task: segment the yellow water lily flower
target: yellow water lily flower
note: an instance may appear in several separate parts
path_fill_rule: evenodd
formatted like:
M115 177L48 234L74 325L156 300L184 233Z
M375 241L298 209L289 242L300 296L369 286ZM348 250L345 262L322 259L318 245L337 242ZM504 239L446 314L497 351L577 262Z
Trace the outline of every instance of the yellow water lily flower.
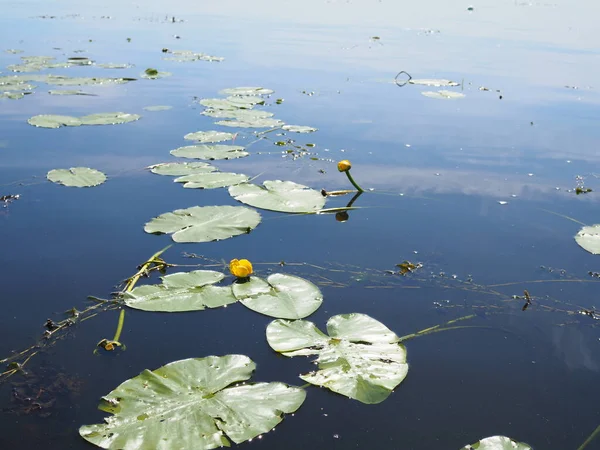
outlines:
M343 160L338 162L337 167L339 172L346 172L351 169L351 164L349 160Z
M231 273L238 278L247 278L253 273L253 269L252 265L250 261L246 259L238 260L239 259L234 259L230 261L230 268Z

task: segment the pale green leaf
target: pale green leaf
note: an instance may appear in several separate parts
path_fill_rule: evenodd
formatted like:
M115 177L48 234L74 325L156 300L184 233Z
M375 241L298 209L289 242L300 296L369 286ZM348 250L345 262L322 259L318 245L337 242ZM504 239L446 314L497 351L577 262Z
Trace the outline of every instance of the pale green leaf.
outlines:
M101 172L94 169L83 167L74 167L76 168L64 169L53 169L47 173L47 179L55 183L71 187L91 187L99 185L106 181L106 176Z
M217 168L207 163L199 162L175 162L173 163L162 163L153 165L148 167L152 173L162 175L179 176L202 173L208 173L216 171Z
M230 187L229 192L232 197L241 202L258 208L282 212L297 213L302 213L315 212L323 208L326 199L320 192L309 188L306 186L287 181L273 180L275 181L265 181L262 186L247 183Z
M579 230L575 237L576 242L585 250L595 255L600 254L600 224L589 226L585 226Z
M212 173L202 173L186 175L173 180L179 183L184 183L184 188L210 189L226 187L246 182L248 181L249 177L243 174L220 172L216 172Z
M171 151L170 153L175 156L193 159L212 160L222 160L233 159L248 156L250 153L244 152L244 147L240 146L218 144L216 145L208 145L198 144L200 145L195 145L180 147Z
M530 446L524 443L520 443L513 440L507 437L503 436L494 436L482 439L475 444L467 445L460 450L533 450Z
M236 134L232 133L215 131L197 131L199 132L189 133L184 136L184 139L189 140L197 141L200 143L215 143L230 140L234 138Z

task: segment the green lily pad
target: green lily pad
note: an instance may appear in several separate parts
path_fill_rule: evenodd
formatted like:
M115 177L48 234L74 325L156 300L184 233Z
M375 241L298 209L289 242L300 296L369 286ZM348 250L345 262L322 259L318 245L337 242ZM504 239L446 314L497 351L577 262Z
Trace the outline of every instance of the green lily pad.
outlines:
M197 141L200 143L216 143L230 140L234 138L236 134L232 133L215 131L197 131L199 132L189 133L184 136L184 139L189 140Z
M528 444L522 443L517 442L507 437L503 436L494 436L482 439L475 444L467 445L460 450L533 450Z
M237 87L235 88L228 88L221 91L220 90L220 94L224 95L237 96L250 96L269 95L274 93L274 91L270 89L259 87Z
M47 173L47 178L49 181L71 187L91 187L99 185L106 181L106 175L103 173L94 169L83 167L74 167L76 168L64 169L53 169Z
M585 250L595 255L600 254L600 224L589 226L585 226L575 235L575 239L577 243Z
M110 112L108 113L102 113L87 115L80 118L81 124L84 125L110 125L127 123L139 120L141 116L136 114L132 114L121 112Z
M175 182L184 183L184 188L210 189L226 187L247 182L250 178L243 174L220 172L215 172L213 173L201 173L182 176L174 180Z
M262 186L247 183L234 186L230 186L229 191L230 195L236 200L254 207L273 211L293 213L305 213L316 212L323 208L326 200L320 192L303 185L288 181L273 180L275 181L265 181Z
M197 270L186 273L176 273L162 277L162 285L148 285L136 287L132 291L124 293L123 297L126 305L132 308L148 311L165 312L178 312L203 310L207 308L218 308L238 301L233 295L230 285L226 287L212 286L226 276L219 272L203 270Z
M262 110L246 109L214 109L210 108L205 110L200 114L207 116L215 118L222 118L233 119L243 121L251 121L259 119L264 119L272 117L273 113L266 111Z
M176 162L174 163L162 163L153 165L148 167L152 173L162 175L179 176L203 173L208 173L216 171L217 168L207 163L199 162Z
M306 126L289 125L285 125L281 128L285 131L299 133L309 133L317 131L317 129L312 127Z
M458 99L466 97L463 93L456 92L445 90L441 90L439 91L424 91L420 93L425 96L430 98L441 99Z
M268 316L283 319L300 319L308 316L314 312L321 306L323 299L321 292L317 286L302 278L284 274L272 274L266 280L253 276L247 282L237 282L232 286L233 294L243 305L252 310Z
M201 145L186 146L175 149L170 152L174 156L192 159L213 160L222 160L233 159L248 156L250 153L245 152L243 146L225 145Z
M38 115L32 117L28 119L28 123L36 127L45 128L58 128L62 126L79 126L82 124L80 119L76 117L69 116L55 115Z
M256 118L258 119L238 120L231 120L217 121L216 124L218 125L231 127L250 128L268 128L281 127L285 123L279 120L270 118Z
M305 382L325 387L335 392L368 404L375 404L383 401L390 395L394 388L402 382L407 374L406 349L400 342L400 338L380 322L364 314L355 313L333 316L327 322L328 336L324 334L311 322L302 320L290 321L278 319L268 325L266 334L269 345L276 351L288 357L317 355L316 363L319 369L300 376Z
M0 98L6 98L12 100L17 100L23 98L24 96L32 94L32 92L0 92Z
M429 86L436 87L451 87L460 86L460 83L455 82L450 80L442 79L410 79L409 84Z
M147 69L144 73L140 74L140 77L146 79L153 79L151 80L158 79L168 77L172 75L172 72L160 71L153 69Z
M198 102L205 107L220 110L252 109L255 105L264 103L263 99L259 97L237 97L233 96L225 99L217 98L203 99Z
M153 219L145 225L144 230L148 233L157 234L172 234L172 239L176 242L208 242L225 239L242 234L247 234L260 223L261 217L259 213L249 208L232 206L197 206L178 210L163 214Z
M95 94L92 94L86 93L80 90L50 90L47 92L51 95L76 95L91 96L95 96Z
M93 64L93 61L86 57L72 57L68 58L68 63L75 65L84 66Z
M230 445L228 438L238 444L270 431L283 420L283 415L295 412L304 403L306 392L302 389L276 382L269 383L233 384L249 380L255 368L254 362L245 355L225 355L175 361L153 371L146 370L139 375L123 383L104 397L100 409L113 415L105 419L105 423L81 426L79 434L90 443L108 450L143 450L147 449L176 450L186 449L207 450Z

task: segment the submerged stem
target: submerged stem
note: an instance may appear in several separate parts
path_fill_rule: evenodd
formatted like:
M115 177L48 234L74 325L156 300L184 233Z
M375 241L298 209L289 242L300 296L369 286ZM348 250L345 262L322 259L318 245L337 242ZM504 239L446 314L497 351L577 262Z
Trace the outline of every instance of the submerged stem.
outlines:
M124 323L125 315L125 309L121 309L120 313L119 318L117 329L114 336L113 341L119 342L122 331Z
M600 433L600 425L599 425L586 440L577 450L582 450L596 438Z

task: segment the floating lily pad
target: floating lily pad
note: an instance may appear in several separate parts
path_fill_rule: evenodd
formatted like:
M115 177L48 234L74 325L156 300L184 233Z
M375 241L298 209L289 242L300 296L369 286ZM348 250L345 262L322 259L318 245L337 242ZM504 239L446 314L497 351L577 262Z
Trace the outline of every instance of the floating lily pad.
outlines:
M252 310L271 317L286 319L302 319L316 311L322 305L323 297L318 287L312 283L299 277L283 274L271 274L266 281L253 275L248 281L235 283L232 288L234 296L245 306Z
M461 84L450 80L442 79L410 79L409 82L410 84L419 85L438 87L449 87L458 86Z
M289 132L302 133L309 133L317 131L317 129L312 127L306 126L288 125L284 125L283 127L282 125L282 129Z
M153 112L164 111L172 109L172 106L162 105L155 105L153 106L148 106L143 108L144 110Z
M178 450L183 449L206 450L230 446L229 439L238 444L270 431L283 420L283 415L295 412L304 403L306 392L302 389L276 382L269 383L233 384L249 380L256 365L245 355L225 355L175 361L153 371L146 370L139 375L124 382L104 397L99 409L112 414L104 423L82 426L79 430L80 435L89 442L99 447L110 450L141 450L145 449Z
M240 120L231 120L217 121L216 124L218 125L231 127L250 128L266 128L281 127L285 123L277 119L267 118L256 118L258 119Z
M226 187L247 182L249 177L243 174L220 172L216 172L212 173L202 173L183 176L176 179L173 181L180 183L185 183L184 188L210 189Z
M16 54L23 53L24 51L20 49L9 49L5 50L5 53L12 54Z
M248 96L269 95L275 92L270 89L259 87L237 87L235 88L228 88L221 91L220 90L220 94L224 95L241 96Z
M93 61L86 57L71 57L69 58L68 59L68 63L75 65L85 66L86 65L92 65Z
M391 393L393 389L403 381L407 374L406 350L396 335L380 322L366 315L354 313L334 316L327 321L328 336L322 333L313 323L302 320L290 321L278 319L268 325L266 334L269 345L276 351L288 357L317 355L318 370L299 376L305 381L312 384L325 387L335 392L368 404L375 404L384 401Z
M82 125L81 120L77 117L57 115L39 115L31 117L29 120L28 118L28 123L36 127L47 128L58 128L62 126L78 126Z
M200 143L215 143L230 140L234 138L236 134L226 132L212 131L197 131L199 132L189 133L184 136L184 139L189 140L197 141Z
M260 119L264 119L272 117L273 113L266 111L261 110L237 109L214 109L210 108L205 110L200 114L211 117L216 118L223 118L234 119L242 121L250 121Z
M238 301L233 295L230 286L225 287L211 286L223 279L225 275L219 272L202 270L198 270L186 273L176 273L162 277L162 285L148 285L136 287L132 291L124 293L124 300L126 305L132 308L148 311L165 312L174 312L195 311L224 306Z
M80 118L82 125L107 125L122 124L131 122L139 120L141 116L136 114L132 114L121 112L111 112L107 113L101 113L89 115L84 116Z
M172 73L170 72L163 71L159 71L155 69L146 69L145 73L140 74L140 77L146 79L158 79L168 77L172 75Z
M80 90L50 90L47 92L51 95L74 95L91 96L95 96L95 94L86 93Z
M320 192L303 185L288 181L273 180L275 181L265 181L262 186L247 183L229 187L229 192L236 200L254 207L264 209L275 211L293 213L304 213L315 212L323 208L325 202L325 198Z
M44 82L51 85L64 86L98 85L124 84L136 80L133 78L112 78L90 77L71 77L52 75L44 75L36 78L30 78L31 81L35 81Z
M24 96L32 94L32 92L0 92L0 98L6 98L12 100L17 100L23 98Z
M456 92L445 90L441 90L439 91L424 91L420 93L425 96L430 98L441 99L458 99L466 97L463 93Z
M578 244L585 250L595 255L600 254L600 224L589 226L585 226L576 234L575 239Z
M145 225L144 229L147 233L172 234L172 239L176 242L207 242L225 239L242 234L247 234L259 224L261 220L260 214L250 208L230 206L196 206L190 208L177 210L163 214L153 219Z
M208 108L220 110L252 109L255 105L264 103L263 99L259 97L237 97L233 96L225 99L217 98L207 99L203 99L199 101L200 104Z
M217 168L207 163L199 162L176 162L174 163L162 163L150 166L149 167L152 173L162 175L179 176L202 173L208 173L216 171Z
M106 175L103 173L94 169L83 167L74 167L76 168L64 169L56 169L52 170L47 173L47 179L55 183L70 187L91 187L99 185L106 181Z
M233 159L248 156L248 153L244 151L244 147L231 145L194 145L190 146L186 146L175 149L170 152L174 156L193 159L212 160L222 160Z
M460 450L533 450L530 446L524 443L520 443L513 440L507 437L503 436L494 436L482 439L475 444L467 445Z

